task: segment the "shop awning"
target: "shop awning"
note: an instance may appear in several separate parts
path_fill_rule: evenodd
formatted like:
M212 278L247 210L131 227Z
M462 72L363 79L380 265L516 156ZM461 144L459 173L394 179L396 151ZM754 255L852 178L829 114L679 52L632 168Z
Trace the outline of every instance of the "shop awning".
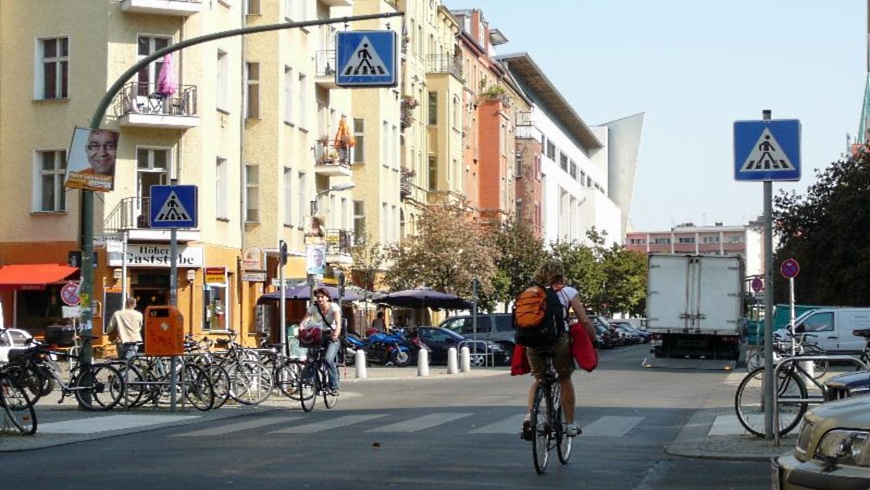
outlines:
M78 272L80 269L71 266L60 264L15 264L0 267L0 289L4 290L35 289L42 289L48 284L59 282Z

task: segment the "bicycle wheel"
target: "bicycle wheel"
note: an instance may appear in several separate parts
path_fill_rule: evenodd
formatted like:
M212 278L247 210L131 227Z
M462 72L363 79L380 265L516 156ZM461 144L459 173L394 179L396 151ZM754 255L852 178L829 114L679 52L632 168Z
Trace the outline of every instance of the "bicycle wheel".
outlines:
M184 393L187 400L197 409L201 411L207 411L213 409L215 402L215 393L212 382L209 375L204 369L192 363L184 363L182 381L183 379Z
M268 369L261 364L253 362L241 361L230 366L227 371L231 382L230 396L240 403L248 405L258 405L267 399L270 395L274 384L272 376Z
M565 425L564 408L560 402L553 402L557 405L553 411L554 417L553 421L558 458L562 464L567 464L570 458L573 438L568 436L565 429ZM554 390L560 389L557 384ZM554 397L555 399L560 400L561 397Z
M764 366L764 353L762 349L757 349L751 353L747 356L746 363L747 371L750 372L754 371L754 370Z
M86 409L94 411L106 411L116 407L124 395L124 377L115 367L105 364L83 367L74 380L75 396L79 404Z
M531 425L534 431L534 436L532 440L533 458L536 472L539 474L544 474L548 463L549 449L548 445L550 428L548 423L550 412L549 399L546 393L546 389L540 381L535 392L533 406L530 416Z
M287 361L275 369L275 383L282 394L294 400L299 400L299 379L302 365L297 362Z
M327 409L331 409L336 405L338 397L338 392L331 389L330 387L328 375L325 364L321 364L319 369L320 377L320 385L324 403Z
M300 381L300 392L299 397L302 407L305 412L311 412L314 408L319 390L319 383L313 362L305 365L301 374Z
M231 385L228 373L224 367L214 363L204 367L208 375L213 387L215 397L213 409L221 408L230 398Z
M21 365L7 364L4 368L6 376L17 386L23 388L28 394L28 398L31 404L36 404L42 396L45 374L37 367L29 364Z
M764 367L755 370L747 375L741 382L735 395L735 408L739 420L746 430L759 437L765 437L765 415L763 381L764 373ZM779 436L785 435L798 424L808 407L808 403L778 403ZM805 399L807 395L806 387L797 374L790 371L781 373L777 382L776 397L791 397Z
M124 403L127 408L133 408L138 407L145 403L147 388L147 384L144 376L140 370L134 365L129 365L123 361L110 361L109 364L117 369L121 374L124 380L125 389L124 392Z
M6 414L4 428L14 429L18 432L25 435L31 435L35 433L37 429L37 419L35 410L26 390L15 384L13 380L6 376L0 377L0 402ZM12 427L8 427L7 423L11 423Z

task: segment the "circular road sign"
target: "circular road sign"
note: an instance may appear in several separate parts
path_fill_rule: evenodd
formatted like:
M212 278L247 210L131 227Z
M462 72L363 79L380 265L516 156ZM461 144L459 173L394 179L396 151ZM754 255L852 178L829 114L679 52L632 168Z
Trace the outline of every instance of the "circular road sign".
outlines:
M796 277L798 274L800 269L797 261L791 258L789 258L782 263L781 268L781 272L784 277L790 279Z
M762 291L764 288L764 283L763 281L760 277L756 277L752 279L751 283L751 287L753 291L757 293L758 292Z
M66 304L70 306L77 306L80 302L80 298L78 294L78 284L74 283L68 283L61 288L60 294L62 301Z

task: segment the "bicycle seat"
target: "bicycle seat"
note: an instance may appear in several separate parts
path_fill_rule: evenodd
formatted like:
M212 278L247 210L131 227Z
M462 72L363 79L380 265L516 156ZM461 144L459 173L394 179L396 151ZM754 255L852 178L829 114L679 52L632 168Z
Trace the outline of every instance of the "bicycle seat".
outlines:
M859 336L870 339L870 329L857 329L853 331L853 335Z

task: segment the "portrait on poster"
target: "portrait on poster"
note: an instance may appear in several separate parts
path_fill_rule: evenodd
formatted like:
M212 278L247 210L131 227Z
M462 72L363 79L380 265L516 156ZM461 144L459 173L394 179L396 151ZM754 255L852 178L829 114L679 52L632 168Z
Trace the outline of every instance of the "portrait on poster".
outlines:
M95 129L76 127L74 133L68 153L65 187L70 188L98 191L109 191L113 190L119 132L102 129Z
M326 245L306 245L306 254L307 274L314 275L322 275L326 273Z

